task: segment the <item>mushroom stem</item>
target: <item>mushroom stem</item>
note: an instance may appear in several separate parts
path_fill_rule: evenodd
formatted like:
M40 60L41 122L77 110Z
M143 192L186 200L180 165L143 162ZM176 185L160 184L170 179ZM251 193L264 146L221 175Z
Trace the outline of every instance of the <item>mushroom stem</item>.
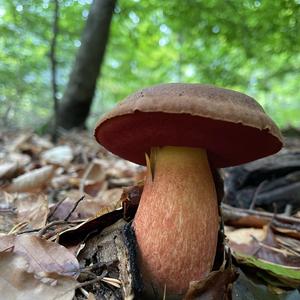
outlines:
M144 279L161 292L166 287L168 294L183 294L188 288L190 281L203 279L211 270L216 251L219 221L217 198L213 179L205 150L198 148L174 147L170 146L152 149L144 190L141 199L134 221L134 227L139 250L139 258L142 272Z

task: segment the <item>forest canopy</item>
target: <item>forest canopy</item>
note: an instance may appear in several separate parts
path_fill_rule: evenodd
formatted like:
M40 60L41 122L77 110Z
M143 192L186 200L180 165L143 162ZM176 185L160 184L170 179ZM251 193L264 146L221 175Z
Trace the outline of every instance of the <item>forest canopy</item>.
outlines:
M191 1L121 0L116 5L113 16L108 44L88 124L92 127L98 117L127 95L140 88L155 84L170 82L207 83L229 88L249 94L259 101L280 127L300 126L300 95L299 91L300 73L300 0L246 0L242 1L228 0ZM0 4L0 115L3 126L41 126L53 115L53 105L51 85L51 69L49 57L54 9L54 0L2 0ZM58 99L62 98L77 51L80 46L80 37L89 13L92 0L59 0L59 29L56 48Z

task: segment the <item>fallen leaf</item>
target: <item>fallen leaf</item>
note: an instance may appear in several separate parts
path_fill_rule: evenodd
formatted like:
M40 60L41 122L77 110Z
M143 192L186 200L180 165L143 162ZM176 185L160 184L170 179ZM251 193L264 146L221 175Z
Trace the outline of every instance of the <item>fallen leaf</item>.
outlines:
M100 232L105 228L111 225L123 217L123 209L113 210L105 209L104 207L103 211L99 212L100 215L96 217L83 222L77 226L60 233L59 238L59 243L67 247L79 244L92 234L95 234Z
M42 189L50 180L53 175L54 171L54 167L52 166L44 166L44 167L30 171L14 179L13 182L5 189L9 192L30 192Z
M21 223L26 224L26 229L28 230L38 229L44 226L47 220L48 212L48 200L46 194L31 194L25 193L15 194L3 193L0 197L0 204L2 208L6 208L6 211L0 212L0 232L8 233L16 225Z
M95 295L92 293L88 293L88 297L87 300L96 300Z
M0 235L0 252L12 252L13 250L16 236L14 235L9 235L3 234L5 235Z
M104 169L102 165L99 161L100 160L95 159L86 169L82 178L89 184L97 182L102 181L105 179L105 174Z
M15 195L4 192L0 192L0 232L3 233L7 233L14 227L17 222L16 220L17 216L17 214L14 206L15 196Z
M63 189L68 190L72 188L78 188L78 187L80 183L80 179L78 178L70 177L70 175L60 175L52 178L51 182L51 186L55 189L60 190L58 189L63 190Z
M12 152L16 151L17 150L33 136L33 133L31 132L25 132L27 133L23 133L18 136L17 137L13 142L11 142L8 148L9 151Z
M293 237L294 238L298 240L300 240L300 233L299 229L297 230L298 229L288 228L283 228L273 225L272 224L272 229L277 232L285 236Z
M98 195L99 191L103 189L104 187L106 190L107 186L107 182L105 181L101 181L103 182L98 182L90 184L84 184L84 192L93 197L96 197Z
M77 282L73 277L61 276L57 274L45 274L45 278L39 278L33 273L28 272L28 264L25 258L14 253L0 253L0 281L1 299L22 300L41 300L39 299L48 300L64 300L73 299Z
M30 163L31 159L31 157L29 155L21 153L13 152L12 152L7 155L5 155L4 161L7 162L17 163L20 168L22 168L26 166L26 165Z
M106 190L98 194L97 197L100 201L103 206L111 207L113 208L117 208L121 207L122 203L121 198L122 192L123 194L123 189L121 188L116 188L112 189Z
M49 137L42 137L38 135L34 134L32 137L31 142L33 145L39 147L39 148L44 150L45 149L49 149L53 147L53 143L51 141L50 143Z
M41 158L48 163L57 165L66 166L73 160L73 152L71 148L67 145L62 145L64 146L58 146L53 148L46 151L41 154Z
M85 194L84 200L80 202L72 214L69 220L79 220L90 218L101 215L103 211L111 211L117 208L121 207L121 199L122 189L110 189L112 190L107 190L100 194L100 196L94 197ZM83 195L80 191L76 190L72 190L63 194L65 199L55 210L52 215L53 207L51 209L51 220L64 219L68 216L78 199L80 199Z
M97 195L101 188L105 188L107 187L107 183L105 180L105 172L104 168L100 162L102 161L95 159L94 159L84 171L84 172L80 181L80 190L83 191L92 196L97 196Z
M290 237L280 235L279 237L278 235L276 239L280 245L284 248L290 249L294 252L300 255L300 241Z
M138 185L126 188L123 189L123 193L121 196L122 205L124 213L124 219L128 221L134 218L136 212L138 207L143 190L144 185Z
M265 233L263 229L251 228L242 228L236 229L232 227L225 226L225 231L226 237L231 241L229 242L233 242L237 244L248 244L252 242L254 238L260 241L264 240Z
M39 237L26 234L22 234L17 236L15 240L14 249L14 253L23 256L29 264L29 271L37 274L50 273L56 273L65 276L70 276L77 277L79 270L79 265L77 260L73 254L64 247L56 243L48 241Z
M188 291L182 300L227 300L231 299L231 294L232 284L236 279L238 275L234 267L231 262L230 253L227 253L223 263L219 270L214 271L208 274L206 277L199 281L195 281L191 282Z
M38 229L42 227L46 224L49 211L48 206L48 197L44 194L39 194L37 193L33 194L29 194L21 194L17 195L17 197L15 201L15 205L17 214L17 223L26 222L28 223L28 229Z
M241 265L246 265L255 269L256 275L261 271L260 277L264 278L267 282L270 281L274 285L293 288L298 288L300 285L300 268L294 267L285 266L258 259L252 256L246 255L242 253L237 252L233 252L233 255L237 261ZM270 279L263 275L263 272L267 273L268 275L273 277L273 279Z
M13 178L16 173L17 173L18 169L18 163L14 162L9 162L1 164L0 165L0 179L8 179Z
M262 229L239 229L238 232L242 231L245 237L247 236L246 232L248 232L248 236L247 239L240 236L240 240L238 242L231 239L234 234L234 232L228 233L229 245L234 252L238 252L247 255L280 265L287 266L300 267L300 255L295 253L294 251L290 251L287 247L283 248L277 240L275 235L270 227L271 226L266 226ZM256 234L256 238L253 234Z

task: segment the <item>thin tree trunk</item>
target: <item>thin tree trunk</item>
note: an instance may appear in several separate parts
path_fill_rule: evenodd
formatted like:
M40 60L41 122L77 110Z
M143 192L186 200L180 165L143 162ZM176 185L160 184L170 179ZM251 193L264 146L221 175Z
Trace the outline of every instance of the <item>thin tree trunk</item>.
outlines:
M57 38L59 29L58 25L59 17L59 4L58 0L54 0L54 12L53 27L52 32L53 30L53 34L51 42L50 52L51 74L51 81L53 98L54 116L54 124L52 134L52 140L56 143L57 135L58 108L57 87L57 82L56 77L57 71L56 50Z
M84 29L81 40L81 45L78 51L76 59L71 73L70 78L61 103L60 104L58 116L58 126L66 129L70 129L76 127L84 127L85 121L89 114L90 109L95 91L97 79L99 74L105 51L108 40L110 25L116 1L117 0L94 0L91 6L85 29Z

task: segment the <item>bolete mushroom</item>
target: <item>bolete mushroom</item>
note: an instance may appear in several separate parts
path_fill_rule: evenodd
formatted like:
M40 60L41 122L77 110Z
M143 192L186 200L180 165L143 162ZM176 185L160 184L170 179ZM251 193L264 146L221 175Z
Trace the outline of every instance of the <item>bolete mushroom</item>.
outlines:
M254 99L241 93L208 85L175 83L155 86L141 90L128 97L100 120L95 130L96 140L114 154L138 164L146 165L145 153L149 155L147 176L143 192L133 225L138 245L139 259L144 277L160 290L166 288L170 294L182 294L187 290L190 281L202 279L211 271L215 256L219 226L218 203L211 168L226 167L248 162L274 153L280 150L282 146L281 134L278 128Z

